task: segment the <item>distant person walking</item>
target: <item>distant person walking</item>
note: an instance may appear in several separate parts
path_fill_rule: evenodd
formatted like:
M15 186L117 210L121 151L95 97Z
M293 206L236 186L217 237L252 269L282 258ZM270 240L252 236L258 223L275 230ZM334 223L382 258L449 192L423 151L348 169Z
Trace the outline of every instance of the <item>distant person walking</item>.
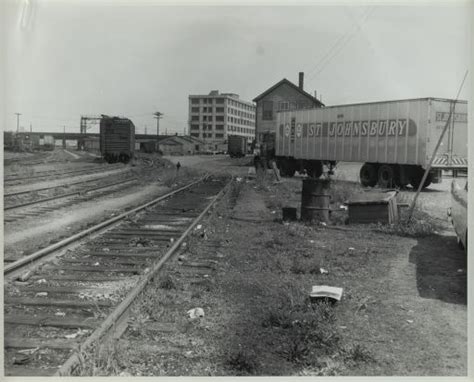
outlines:
M178 161L176 165L177 172L179 172L179 170L181 166L180 162Z

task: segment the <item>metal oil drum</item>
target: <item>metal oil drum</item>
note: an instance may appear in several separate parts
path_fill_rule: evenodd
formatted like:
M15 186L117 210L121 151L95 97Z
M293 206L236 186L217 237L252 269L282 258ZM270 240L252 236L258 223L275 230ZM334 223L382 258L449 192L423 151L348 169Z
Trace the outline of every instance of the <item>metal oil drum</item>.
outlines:
M329 222L330 199L329 190L330 184L330 180L326 179L321 179L305 178L303 182L301 202L301 220L306 221Z

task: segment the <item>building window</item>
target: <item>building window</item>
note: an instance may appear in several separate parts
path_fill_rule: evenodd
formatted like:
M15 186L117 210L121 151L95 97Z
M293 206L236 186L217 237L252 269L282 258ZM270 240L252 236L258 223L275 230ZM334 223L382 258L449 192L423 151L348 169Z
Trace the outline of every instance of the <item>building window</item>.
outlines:
M199 138L199 133L190 132L192 133L190 134L191 136Z
M216 125L216 130L224 130L224 125L220 124L218 125Z
M215 138L223 138L224 136L224 134L220 133L216 133L215 136Z
M219 113L223 113L224 112L224 108L222 107L216 107L216 112Z
M191 103L194 104L199 104L200 100L196 98L192 98L194 99L191 99Z
M192 107L192 112L194 113L199 112L199 107Z
M220 115L216 116L216 121L220 121L223 122L224 120L224 116L218 116Z
M216 100L216 104L223 104L224 102L224 98L217 98Z
M199 130L199 125L193 124L191 126L191 130Z
M265 120L273 120L273 101L263 101L263 112L262 119Z
M194 121L199 121L199 116L192 116L191 120Z
M287 102L280 102L279 105L279 110L283 111L284 110L288 110L289 108L289 103Z

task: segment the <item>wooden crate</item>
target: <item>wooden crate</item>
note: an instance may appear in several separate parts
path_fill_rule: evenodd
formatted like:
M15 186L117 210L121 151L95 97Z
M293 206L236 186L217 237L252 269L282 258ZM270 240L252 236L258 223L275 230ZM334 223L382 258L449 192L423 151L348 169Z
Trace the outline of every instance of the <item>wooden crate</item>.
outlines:
M347 202L349 215L349 223L356 224L381 223L388 224L397 223L399 217L396 199L397 191L391 191L389 192L368 192L352 199Z

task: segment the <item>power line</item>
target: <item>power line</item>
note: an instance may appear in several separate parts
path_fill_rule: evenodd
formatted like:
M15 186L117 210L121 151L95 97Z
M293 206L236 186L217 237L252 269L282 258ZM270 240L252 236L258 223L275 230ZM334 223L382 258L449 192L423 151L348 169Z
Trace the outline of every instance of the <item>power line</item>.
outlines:
M357 24L355 30L346 32L342 37L338 39L334 45L330 48L324 56L313 68L310 72L308 76L308 80L319 74L326 67L329 62L341 52L347 44L360 30L362 25L366 22L368 18L375 9L375 6L368 9L361 23ZM317 69L317 72L313 74L310 74L316 71Z

